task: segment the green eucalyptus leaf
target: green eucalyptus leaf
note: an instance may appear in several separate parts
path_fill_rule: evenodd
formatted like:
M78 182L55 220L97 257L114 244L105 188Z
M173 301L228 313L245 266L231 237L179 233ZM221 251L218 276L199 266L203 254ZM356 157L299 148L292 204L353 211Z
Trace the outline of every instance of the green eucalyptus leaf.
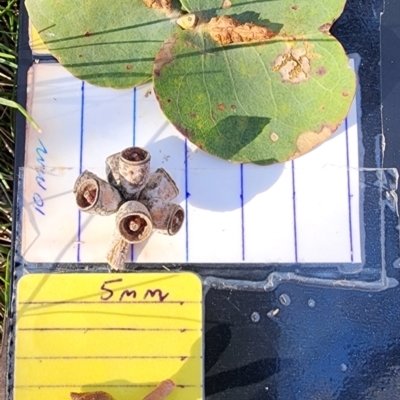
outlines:
M303 35L313 33L319 29L322 31L328 31L332 24L342 13L346 0L237 0L181 0L182 5L185 10L197 14L204 19L207 20L215 16L229 15L233 17L241 23L250 22L267 27L280 35Z
M136 86L151 79L153 64L155 55L166 38L179 29L172 18L161 11L151 9L145 6L142 0L120 0L116 1L102 0L91 1L85 0L26 0L26 6L32 23L35 27L51 53L57 58L60 63L74 75L95 85L118 88L124 88Z
M250 162L265 165L288 160L304 154L329 137L346 117L355 93L355 74L348 64L348 59L341 45L331 36L319 32L297 41L278 36L268 42L222 46L213 41L207 33L199 31L182 31L165 42L156 58L154 74L154 86L161 108L169 120L191 141L204 150L219 157L236 162Z

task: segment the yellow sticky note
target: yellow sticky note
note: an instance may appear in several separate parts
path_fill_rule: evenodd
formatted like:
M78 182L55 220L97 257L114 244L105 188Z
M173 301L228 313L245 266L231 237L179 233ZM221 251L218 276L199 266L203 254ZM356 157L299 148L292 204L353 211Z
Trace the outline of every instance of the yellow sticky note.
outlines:
M50 54L49 50L40 37L39 33L31 23L29 23L29 43L33 54L39 55Z
M202 302L202 283L197 275L190 273L137 273L133 274L34 274L23 277L18 284L14 386L14 400L55 400L69 399L70 392L107 391L117 400L141 400L163 380L172 379L177 386L167 400L197 400L203 398L202 345L203 319Z

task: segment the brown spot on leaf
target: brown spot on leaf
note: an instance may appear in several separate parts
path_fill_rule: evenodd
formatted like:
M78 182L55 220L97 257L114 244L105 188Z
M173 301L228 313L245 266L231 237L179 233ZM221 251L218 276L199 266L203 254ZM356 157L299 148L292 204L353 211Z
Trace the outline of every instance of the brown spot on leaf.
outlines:
M291 9L296 11L297 9L298 11L299 6L297 5L293 5L291 8Z
M323 33L329 33L330 29L331 29L332 25L331 23L327 23L323 25L318 28L319 31Z
M222 3L221 8L224 9L228 9L232 6L232 2L229 0L224 0Z
M189 114L190 118L195 119L199 118L198 117L198 114L194 113L191 113Z
M167 11L171 11L172 9L172 1L170 0L143 0L144 4L148 7L154 9L162 10Z
M167 104L168 102L170 104L172 101L172 99L168 98L167 100Z
M270 138L272 142L277 142L279 140L279 136L274 132L272 134L271 132Z
M299 83L308 80L309 78L311 67L310 57L307 53L307 49L299 47L295 47L286 51L282 54L278 56L273 65L273 70L278 71L281 75L282 81L292 83Z
M91 32L87 30L86 32L85 30L84 36L87 37L91 36Z
M78 57L81 58L84 56L81 54L79 54Z
M161 47L155 58L154 65L154 75L158 77L160 77L162 72L162 69L174 59L174 57L171 51L175 44L177 39L177 35L173 35L165 41L163 45Z
M305 132L298 137L296 144L298 150L294 154L290 159L293 159L308 152L318 145L320 144L330 137L334 131L336 131L337 127L323 125L319 132L313 132L311 131Z
M221 104L217 104L219 105L217 106L220 111L224 111L226 108L226 107L223 103L219 103Z
M126 65L126 67L127 70L132 70L133 68L134 67L130 64Z
M348 97L349 95L350 94L346 91L343 91L342 94L343 97Z
M251 23L242 24L238 21L228 16L218 17L212 18L205 28L208 32L214 41L222 45L227 45L233 43L253 42L254 41L260 42L270 39L276 35L274 32L263 26L259 26Z
M190 140L190 139L193 135L193 132L189 131L190 130L184 127L179 125L175 125L179 132L181 132L186 138Z
M319 67L316 72L318 74L316 75L322 76L326 74L327 72L326 68L322 66L323 67Z
M327 108L325 106L321 106L321 110L325 110Z
M231 105L231 109L234 110L236 110L237 106L236 108L236 105Z

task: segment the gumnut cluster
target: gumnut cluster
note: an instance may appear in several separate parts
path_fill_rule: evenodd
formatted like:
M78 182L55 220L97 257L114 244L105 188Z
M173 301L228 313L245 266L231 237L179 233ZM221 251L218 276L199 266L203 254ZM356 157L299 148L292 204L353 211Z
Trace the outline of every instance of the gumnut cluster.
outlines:
M179 193L178 187L170 175L162 167L150 173L150 153L140 147L131 147L110 156L106 160L106 175L107 181L102 179L92 172L85 170L77 179L74 186L74 192L77 205L82 212L102 216L116 215L116 225L107 254L107 261L112 270L124 270L127 255L131 244L136 244L146 241L154 230L170 236L177 234L184 222L184 211L182 207L171 202Z

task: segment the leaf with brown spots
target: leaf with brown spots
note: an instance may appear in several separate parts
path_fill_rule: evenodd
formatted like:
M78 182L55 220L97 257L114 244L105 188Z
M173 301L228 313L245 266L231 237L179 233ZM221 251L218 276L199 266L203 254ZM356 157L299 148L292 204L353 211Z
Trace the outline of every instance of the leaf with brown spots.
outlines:
M75 0L58 0L57 2L46 0L26 0L25 4L28 10L30 19L49 50L59 61L63 66L75 76L97 86L120 88L129 88L151 80L154 59L163 41L180 29L170 18L170 0L146 0L152 3L154 8L148 8L142 0L120 0L116 1L102 0L89 1Z
M322 0L318 3L308 0L255 1L251 0L180 0L184 14L172 8L179 0L121 0L111 3L107 0L88 1L74 0L25 0L31 20L52 53L72 74L95 85L123 88L141 84L153 76L155 93L166 117L187 137L200 148L212 154L231 161L267 164L289 160L310 150L331 135L347 115L355 93L356 81L354 72L348 67L348 59L340 43L328 32L344 8L345 0ZM79 19L74 11L79 9Z
M307 152L324 141L334 132L346 116L354 97L356 85L355 73L348 65L348 59L340 43L329 35L317 33L302 40L289 40L285 37L278 36L264 43L223 45L213 39L205 28L199 31L183 31L175 35L173 42L167 41L159 53L164 61L158 64L154 76L154 87L158 100L165 115L189 140L205 151L227 160L241 163L250 162L263 165L290 160Z
M180 0L185 11L197 14L201 20L208 21L214 17L229 16L234 18L242 24L249 23L266 27L273 32L282 36L301 36L313 34L321 27L327 33L335 20L340 16L343 11L346 0L320 0L319 2L308 0L266 0L262 1L246 0Z

